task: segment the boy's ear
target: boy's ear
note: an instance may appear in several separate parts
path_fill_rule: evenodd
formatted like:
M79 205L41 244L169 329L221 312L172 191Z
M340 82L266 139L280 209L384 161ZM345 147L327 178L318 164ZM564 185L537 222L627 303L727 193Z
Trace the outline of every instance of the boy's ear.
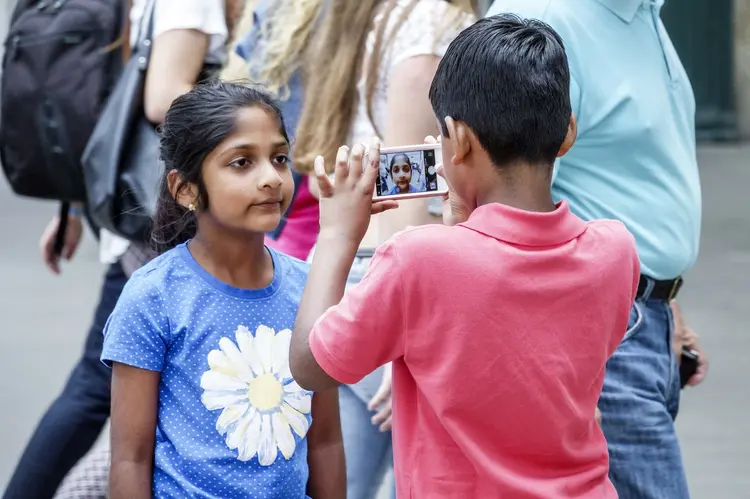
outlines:
M180 174L175 168L167 174L167 183L169 192L178 204L187 210L192 204L194 208L198 203L198 187L191 183L185 183Z
M453 154L451 160L454 165L460 165L472 150L472 137L473 133L464 122L456 121L450 117L446 117L445 122L446 128L452 144Z
M558 152L557 157L561 157L565 155L573 146L577 137L577 121L574 114L571 115L569 122L568 130L565 138Z

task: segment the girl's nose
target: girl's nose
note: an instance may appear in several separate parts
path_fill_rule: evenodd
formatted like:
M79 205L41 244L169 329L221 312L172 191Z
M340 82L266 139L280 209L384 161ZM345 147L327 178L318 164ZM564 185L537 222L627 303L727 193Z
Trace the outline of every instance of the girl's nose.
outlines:
M269 162L265 162L260 173L259 184L260 189L274 189L278 188L283 184L283 180L277 169Z

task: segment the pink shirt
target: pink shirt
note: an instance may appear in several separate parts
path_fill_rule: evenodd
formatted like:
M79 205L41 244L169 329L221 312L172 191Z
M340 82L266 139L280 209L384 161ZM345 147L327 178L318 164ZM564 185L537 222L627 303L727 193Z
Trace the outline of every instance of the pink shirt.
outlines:
M306 260L312 248L315 244L319 230L319 202L311 193L309 189L309 177L305 176L299 186L291 209L287 214L286 221L279 238L275 240L269 237L265 237L265 244L271 248L299 259Z
M640 274L634 240L621 223L613 221L582 222L563 201L553 213L531 213L496 204L478 207L467 222L456 227L424 226L404 231L379 248L364 279L321 317L310 334L310 348L320 366L338 382L353 384L379 366L393 360L394 445L397 489L399 498L511 498L516 499L617 498L609 478L607 445L593 415L603 383L605 363L623 339Z

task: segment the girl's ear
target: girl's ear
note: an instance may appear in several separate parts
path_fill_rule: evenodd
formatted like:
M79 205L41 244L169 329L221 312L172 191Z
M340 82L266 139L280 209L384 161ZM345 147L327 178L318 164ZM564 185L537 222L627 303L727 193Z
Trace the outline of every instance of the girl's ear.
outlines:
M168 190L175 201L184 208L193 211L197 207L199 198L197 185L190 183L186 183L179 172L175 168L168 173L167 178Z

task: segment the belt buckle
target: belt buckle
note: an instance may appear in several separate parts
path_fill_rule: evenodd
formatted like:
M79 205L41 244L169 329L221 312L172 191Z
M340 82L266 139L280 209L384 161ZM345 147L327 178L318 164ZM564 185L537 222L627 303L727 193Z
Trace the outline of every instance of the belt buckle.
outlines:
M682 277L677 277L674 281L670 290L667 301L670 302L675 298L679 291L683 283L683 281Z

